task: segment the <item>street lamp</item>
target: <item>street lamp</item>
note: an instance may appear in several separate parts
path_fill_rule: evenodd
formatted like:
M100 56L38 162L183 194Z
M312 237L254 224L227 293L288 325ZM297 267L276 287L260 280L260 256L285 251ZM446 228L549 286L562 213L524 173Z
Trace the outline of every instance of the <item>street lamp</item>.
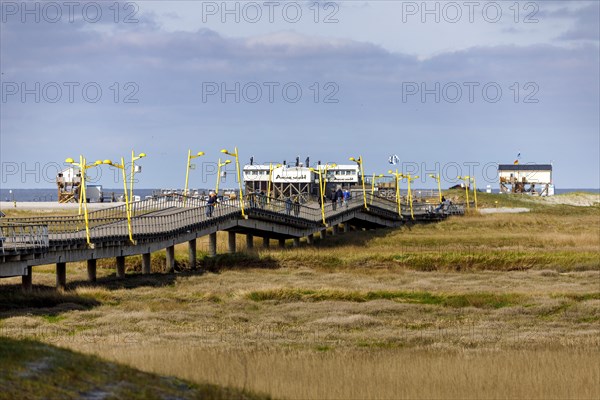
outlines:
M270 203L271 192L272 178L273 169L281 167L281 164L277 163L278 164L274 165L271 163L270 162L269 177L267 185L267 202Z
M376 175L374 172L372 179L371 196L370 204L371 203L372 205L374 195L375 183L376 179L378 178L382 178L385 176L382 174Z
M217 179L215 191L217 196L218 196L219 190L219 185L221 177L220 178L220 173L221 167L223 167L231 163L231 160L226 160L222 163L220 157L218 160L218 164Z
M440 180L440 176L438 173L437 175L429 174L429 177L436 179L438 187L438 192L440 204L442 202L441 185Z
M475 209L478 210L477 195L476 183L474 175L473 177L472 175L471 179L473 182L474 186L473 190L475 205Z
M349 160L355 162L360 166L362 185L364 202L364 206L367 211L368 209L366 197L365 180L363 165L363 161L362 156L359 156L358 159L354 158L355 157L350 157Z
M221 153L229 155L235 157L238 182L239 186L239 202L242 215L242 217L247 218L245 214L242 188L242 182L240 169L239 158L239 153L237 147L235 147L233 153L229 152L227 149L223 149L222 148Z
M134 243L132 232L131 213L129 203L126 182L127 184L126 173L126 168L123 157L121 157L121 164L115 163L108 159L103 161L103 164L109 165L117 168L122 170L123 181L124 187L124 196L126 208L126 214L128 226L128 230L130 242Z
M315 169L316 168L310 168L310 171L317 173L319 176L319 191L320 199L319 201L321 205L322 221L325 226L327 226L325 217L324 202L325 204L323 193L324 189L323 188L322 178L322 174L327 173L323 171Z
M133 195L134 179L134 175L136 171L135 168L135 161L147 156L146 155L145 153L140 153L139 155L135 156L134 150L132 150L131 155L131 166L130 187L130 195L129 197L132 202L134 200Z
M411 182L419 178L419 176L412 176L409 174L405 174L407 175L403 175L403 178L406 178L408 183L408 200L410 205L411 217L414 221L413 202L411 187Z
M79 168L81 172L81 184L80 188L79 209L79 215L81 215L81 211L82 203L83 201L84 217L86 232L86 240L88 245L91 245L87 204L86 184L85 179L87 169L97 166L103 163L100 159L91 164L87 164L85 159L81 154L79 158L79 163L75 162L74 158L67 158L65 162L73 165Z
M187 194L188 196L189 171L191 167L191 160L198 157L205 155L205 153L201 151L194 155L191 154L191 150L189 148L188 150L187 162L186 169L186 175L185 186L183 194L184 198L183 199L184 206L185 205Z
M466 199L467 209L470 210L469 195L469 191L468 187L469 187L470 176L463 176L465 177L458 176L457 179L461 179L465 181L465 187Z
M393 175L395 177L396 187L396 196L395 196L397 204L399 217L402 217L401 211L401 207L400 186L400 180L403 176L401 173L400 174L396 168L396 171L388 170L388 173Z
M325 164L323 168L322 167L323 172L322 185L322 193L326 195L327 173L328 174L329 169L338 167L337 166L337 164L334 163L330 164Z

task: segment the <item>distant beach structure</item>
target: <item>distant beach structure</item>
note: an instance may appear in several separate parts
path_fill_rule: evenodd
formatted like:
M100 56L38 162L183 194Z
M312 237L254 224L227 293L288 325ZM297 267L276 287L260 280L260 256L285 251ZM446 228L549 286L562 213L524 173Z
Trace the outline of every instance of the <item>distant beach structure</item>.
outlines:
M555 194L554 186L552 178L552 164L520 164L516 162L512 164L499 164L498 171L500 189L500 193L518 193L542 196L551 196Z

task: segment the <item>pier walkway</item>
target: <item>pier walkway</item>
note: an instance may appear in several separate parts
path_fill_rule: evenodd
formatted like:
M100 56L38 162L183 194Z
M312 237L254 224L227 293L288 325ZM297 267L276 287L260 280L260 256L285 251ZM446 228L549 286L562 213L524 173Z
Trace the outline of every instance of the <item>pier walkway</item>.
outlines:
M400 214L396 202L366 193L366 200L361 193L352 197L346 204L335 207L329 201L325 206L325 225L319 203L293 204L277 199L251 196L244 199L244 216L238 200L219 203L208 216L206 201L198 198L171 195L130 203L133 243L129 237L127 214L125 205L88 212L90 244L88 243L83 215L6 218L0 219L0 277L22 276L25 290L31 287L32 266L56 263L57 287L66 286L66 263L87 261L89 280L96 281L96 260L115 257L118 277L125 276L125 256L142 255L142 273L150 273L151 253L166 248L166 271L173 271L175 266L174 245L187 242L189 246L189 265L196 266L196 239L205 236L209 238L209 256L217 254L217 231L228 231L228 252L236 252L236 234L246 234L246 247L252 249L254 236L263 238L263 246L268 246L270 239L278 240L281 246L290 238L297 247L303 237L310 246L318 235L323 238L328 227L334 234L352 229L374 229L400 226L409 223L435 222L454 214L464 214L464 205L454 205L440 212L434 212L434 205L423 203L413 203L413 217L407 205L402 204Z

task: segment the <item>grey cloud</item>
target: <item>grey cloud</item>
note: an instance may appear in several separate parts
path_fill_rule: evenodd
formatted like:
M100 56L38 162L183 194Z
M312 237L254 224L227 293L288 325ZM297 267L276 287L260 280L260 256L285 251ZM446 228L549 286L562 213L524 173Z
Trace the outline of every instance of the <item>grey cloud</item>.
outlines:
M571 28L557 37L558 40L573 41L582 40L598 42L600 41L600 3L595 1L594 1L583 7L574 10L566 8L555 11L552 15L556 17L567 17L573 21Z
M548 45L479 47L441 54L422 61L413 56L388 52L377 45L345 39L318 38L285 31L258 37L229 37L208 29L191 32L163 32L153 16L141 15L138 26L113 25L109 33L86 25L40 25L9 24L2 27L2 64L4 81L97 80L105 89L113 82L135 81L140 85L139 104L116 104L106 100L93 105L79 101L74 104L36 104L13 101L2 105L2 157L60 158L79 152L104 154L144 146L144 151L157 156L145 160L150 172L144 185L161 186L171 178L161 165L176 163L189 145L218 154L219 146L239 145L243 152L267 160L294 152L324 158L362 151L367 160L384 159L391 150L399 149L416 160L476 157L501 160L505 151L498 146L500 141L511 147L520 143L533 143L546 136L553 147L544 147L545 154L558 153L561 147L571 146L583 156L573 161L573 168L580 168L594 157L593 145L597 143L598 73L597 46L592 44L566 47ZM213 101L202 103L202 82L298 82L305 90L304 100L295 105L279 100L271 104L264 101L256 104ZM446 83L454 81L500 82L505 92L503 101L494 105L483 101L452 103L421 102L419 96L403 103L402 92L404 82ZM540 103L533 105L512 102L509 85L530 81L538 82ZM338 104L313 103L309 85L331 81L339 84ZM26 154L20 145L25 140L33 143ZM52 137L60 136L61 144L52 149ZM581 139L574 144L566 134Z

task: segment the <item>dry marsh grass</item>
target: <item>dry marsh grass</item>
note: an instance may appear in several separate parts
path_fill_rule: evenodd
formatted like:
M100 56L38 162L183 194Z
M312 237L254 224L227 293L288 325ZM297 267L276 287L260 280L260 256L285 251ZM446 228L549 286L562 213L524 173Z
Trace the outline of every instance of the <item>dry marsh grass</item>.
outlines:
M421 399L442 398L459 399L536 398L568 398L593 399L599 396L600 367L597 361L598 353L578 350L541 350L476 352L412 351L373 349L354 351L328 351L322 346L322 351L310 352L266 348L246 349L210 349L194 346L164 346L147 348L143 353L136 349L102 348L97 351L110 359L116 359L133 366L140 366L147 371L160 374L173 373L188 380L216 382L221 385L261 391L277 398L302 399Z
M382 290L365 292L341 290L329 290L325 289L317 290L284 288L258 291L253 291L247 294L248 298L254 301L282 301L286 302L307 301L340 301L363 302L383 299L409 303L436 305L451 307L500 308L524 303L524 296L516 294L500 294L480 292L464 294L437 294L421 291L398 291ZM574 294L573 298L588 298L586 297L578 297Z
M21 294L17 279L0 280L0 335L15 338L30 338L117 361L149 372L233 387L288 398L600 398L600 259L600 221L596 208L582 207L560 216L555 205L550 212L537 205L532 213L516 215L472 215L432 225L418 225L397 230L356 232L330 237L314 246L262 249L257 245L253 252L204 258L205 240L199 240L199 254L205 273L188 272L186 245L176 247L178 274L162 274L163 254L153 255L153 272L149 277L130 273L139 269L139 259L128 257L129 277L117 281L112 260L102 262L97 285L85 283L85 263L68 264L69 291L57 292L49 288L55 284L54 266L34 267L34 294ZM226 234L219 234L219 250L226 250ZM238 240L238 250L244 250L243 240Z
M368 274L303 268L237 269L199 275L128 277L129 286L81 286L63 293L39 291L30 296L42 300L52 297L58 304L51 308L34 301L25 309L11 309L0 312L0 331L4 336L34 339L120 362L144 371L203 383L207 382L283 398L566 398L596 398L600 393L597 359L600 355L600 272L590 271L549 274L545 271L426 272L382 269ZM67 306L78 302L78 298L92 299L99 304L87 308Z
M330 238L317 246L283 251L275 250L260 250L261 256L268 256L287 266L305 266L335 269L344 268L399 267L426 271L439 270L493 270L554 269L558 271L600 269L600 259L597 255L600 248L600 213L582 215L568 215L557 217L536 214L471 216L450 218L442 223L430 225L417 225L405 228L375 233L355 232Z

